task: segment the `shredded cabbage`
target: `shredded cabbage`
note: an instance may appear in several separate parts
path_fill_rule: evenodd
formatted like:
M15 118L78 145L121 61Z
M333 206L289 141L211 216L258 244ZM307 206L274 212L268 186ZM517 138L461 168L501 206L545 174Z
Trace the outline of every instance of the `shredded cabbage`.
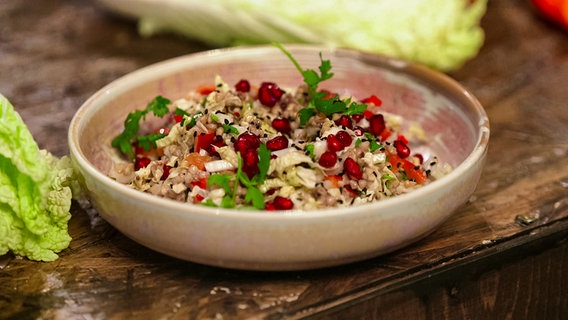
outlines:
M166 32L176 32L200 41L217 46L276 42L285 43L321 43L333 46L355 48L415 61L443 71L460 68L463 63L476 55L484 40L484 33L479 23L486 10L487 0L404 0L397 1L385 0L341 0L319 1L291 0L286 1L270 0L166 0L99 0L115 11L139 19L139 32L145 36Z
M51 261L57 259L57 253L68 247L71 239L68 233L68 222L71 217L70 210L73 193L79 191L75 172L72 167L71 160L67 157L57 158L45 150L41 151L19 115L7 99L0 94L0 256L10 251L33 260Z

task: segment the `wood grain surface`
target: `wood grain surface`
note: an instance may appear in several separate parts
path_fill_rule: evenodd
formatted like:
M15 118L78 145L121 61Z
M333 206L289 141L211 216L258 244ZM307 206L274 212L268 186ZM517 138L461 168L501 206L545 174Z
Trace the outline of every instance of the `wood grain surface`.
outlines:
M0 257L0 319L246 319L250 318L395 319L562 319L568 312L568 33L541 19L525 0L495 0L490 2L482 24L486 33L485 44L478 56L450 75L472 91L487 109L491 123L491 138L487 162L476 192L446 223L422 241L388 255L344 266L304 272L248 272L208 267L174 259L146 249L122 235L92 211L74 203L69 229L73 240L57 261L47 263L35 262L10 255ZM38 2L0 0L0 90L15 106L41 147L59 156L68 154L67 129L75 110L93 93L109 82L129 72L158 61L211 48L174 35L140 38L135 23L112 15L90 0L45 0Z

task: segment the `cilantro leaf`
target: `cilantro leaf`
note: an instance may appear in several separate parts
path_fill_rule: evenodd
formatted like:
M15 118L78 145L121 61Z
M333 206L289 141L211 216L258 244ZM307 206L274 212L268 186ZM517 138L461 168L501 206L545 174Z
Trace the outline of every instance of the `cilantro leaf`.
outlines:
M227 133L231 133L237 135L239 134L239 132L237 128L231 125L223 124L224 132Z
M270 165L271 152L267 147L265 144L261 144L259 148L258 154L259 156L259 161L258 165L259 169L258 177L259 175L258 181L256 181L258 185L263 184L266 178Z
M367 104L362 104L354 102L353 103L352 102L344 113L346 115L351 115L362 114L367 108Z
M365 137L369 140L370 146L369 145L371 154L372 153L377 150L381 148L383 148L383 146L377 142L375 137L370 133L366 132L365 135Z
M231 194L232 190L230 186L231 178L232 180L232 175L228 174L214 174L210 175L207 181L207 186L209 186L216 185L224 189L226 195Z
M136 137L136 140L140 146L144 148L147 152L154 148L157 148L156 141L166 136L165 134L157 133L156 134L152 134L144 136L140 136Z
M298 116L300 120L300 125L303 126L307 123L312 116L315 115L316 112L314 108L304 108L298 111Z
M140 122L147 114L151 112L156 116L161 118L162 117L169 112L168 104L170 104L170 100L161 96L157 96L154 100L149 103L144 110L136 110L128 114L124 122L124 130L116 137L112 140L111 145L115 148L119 149L120 152L126 155L130 158L134 158L134 153L132 149L132 141L135 139L140 127Z
M262 193L258 188L252 186L247 189L247 192L245 196L245 201L248 202L252 203L253 207L260 210L265 208L265 202L264 197Z
M190 114L188 112L184 110L179 108L180 107L176 107L175 111L175 115L182 116L190 116Z
M154 115L161 118L169 112L168 104L170 104L170 100L161 96L157 96L154 100L149 103L145 111L145 113L153 112Z

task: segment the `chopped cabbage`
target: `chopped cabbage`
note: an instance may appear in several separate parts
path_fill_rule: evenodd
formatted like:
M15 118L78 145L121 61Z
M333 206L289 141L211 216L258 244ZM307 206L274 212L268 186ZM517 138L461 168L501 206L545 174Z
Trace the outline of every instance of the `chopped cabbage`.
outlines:
M57 253L68 247L71 240L68 230L68 222L71 217L70 210L73 193L79 190L71 160L67 157L57 158L45 150L41 151L21 118L7 99L0 94L0 256L10 251L33 260L52 261L58 258Z
M108 7L122 14L139 19L139 32L146 36L164 32L176 32L200 41L217 46L276 42L285 43L322 43L327 45L354 48L398 57L419 62L443 71L459 68L463 63L476 55L484 40L484 33L479 23L486 10L487 0L402 0L398 1L384 0L349 0L316 1L294 0L285 1L269 0L212 0L208 1L194 0L99 0Z

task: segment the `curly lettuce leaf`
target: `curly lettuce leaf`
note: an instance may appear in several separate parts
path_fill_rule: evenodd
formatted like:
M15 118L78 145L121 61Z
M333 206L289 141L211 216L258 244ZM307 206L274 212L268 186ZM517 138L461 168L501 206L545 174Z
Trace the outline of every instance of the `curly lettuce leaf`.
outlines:
M68 233L68 222L71 217L70 210L73 193L71 189L76 190L76 176L69 157L58 158L44 150L40 150L37 144L21 118L7 99L0 94L0 255L5 254L9 251L33 260L46 261L52 261L58 258L57 253L68 247L71 239Z

